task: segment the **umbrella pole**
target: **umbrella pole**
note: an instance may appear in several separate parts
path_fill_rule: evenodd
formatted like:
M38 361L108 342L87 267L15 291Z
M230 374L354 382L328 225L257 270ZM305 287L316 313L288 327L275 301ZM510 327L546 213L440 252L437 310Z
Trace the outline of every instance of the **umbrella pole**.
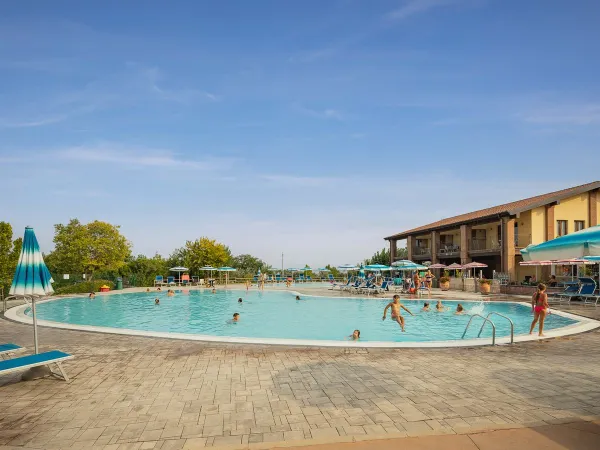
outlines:
M34 346L35 354L39 354L38 347L38 343L37 324L37 320L35 303L35 299L32 299L32 314L33 318L34 338Z

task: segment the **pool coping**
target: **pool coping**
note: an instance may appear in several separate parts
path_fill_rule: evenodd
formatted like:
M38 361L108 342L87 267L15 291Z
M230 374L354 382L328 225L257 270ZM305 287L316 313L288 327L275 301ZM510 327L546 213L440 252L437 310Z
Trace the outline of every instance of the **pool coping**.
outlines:
M100 326L71 324L38 319L36 324L46 327L70 330L145 337L149 337L231 344L243 344L274 345L296 347L326 347L349 348L446 348L469 347L492 345L492 338L417 342L359 341L314 340L302 339L234 337L172 332L164 332ZM600 321L593 319L550 308L552 314L556 314L576 321L577 323L546 331L544 336L523 334L514 336L514 343L535 341L583 333L600 327ZM9 309L4 313L5 318L21 323L33 325L33 318L26 315L25 311L30 305L26 303ZM37 304L67 298L86 298L88 295L70 295L50 298L38 301ZM530 303L526 302L486 300L490 303L509 303L523 305L530 308ZM510 336L496 338L496 345L510 344ZM331 297L320 295L314 295L288 290L291 294L313 297ZM350 298L355 299L373 299L373 297L332 297L336 299ZM461 302L478 303L482 302L475 300L460 300ZM120 293L112 293L108 295L120 295Z

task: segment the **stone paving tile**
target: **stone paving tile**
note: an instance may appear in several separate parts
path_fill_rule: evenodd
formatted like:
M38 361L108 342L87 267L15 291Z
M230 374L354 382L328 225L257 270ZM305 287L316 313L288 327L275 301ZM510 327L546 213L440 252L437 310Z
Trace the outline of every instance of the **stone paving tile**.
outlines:
M560 339L486 348L380 350L376 349L317 349L230 345L86 333L40 327L41 350L59 348L77 356L65 365L73 381L69 384L50 378L21 383L15 375L0 377L0 446L37 449L80 448L138 449L143 448L194 448L306 439L334 439L346 436L381 436L392 433L408 435L458 433L497 427L566 423L578 418L600 417L600 331ZM30 347L31 331L28 326L0 320L0 339Z

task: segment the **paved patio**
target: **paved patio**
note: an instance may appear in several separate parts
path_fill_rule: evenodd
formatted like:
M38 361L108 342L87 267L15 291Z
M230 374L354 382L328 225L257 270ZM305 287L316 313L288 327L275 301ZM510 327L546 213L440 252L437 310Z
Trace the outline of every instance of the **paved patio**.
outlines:
M229 446L226 448L270 448L285 445L433 435L462 435L474 432L550 425L600 419L600 332L501 347L441 349L328 349L230 345L101 334L40 328L41 350L57 348L77 356L64 365L72 379L70 384L51 378L19 383L19 374L0 377L0 448L35 448L174 449ZM0 341L32 347L32 330L28 326L0 319ZM587 314L596 315L597 308L587 307Z

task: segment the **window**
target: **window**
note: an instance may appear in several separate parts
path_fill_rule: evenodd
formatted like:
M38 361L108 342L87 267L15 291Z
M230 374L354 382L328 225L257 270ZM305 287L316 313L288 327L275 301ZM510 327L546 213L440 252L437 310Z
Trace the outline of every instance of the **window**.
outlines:
M568 234L568 222L565 220L557 220L557 236L563 236L567 234Z
M576 219L574 223L575 227L574 231L579 231L584 229L585 227L585 221L577 220Z

